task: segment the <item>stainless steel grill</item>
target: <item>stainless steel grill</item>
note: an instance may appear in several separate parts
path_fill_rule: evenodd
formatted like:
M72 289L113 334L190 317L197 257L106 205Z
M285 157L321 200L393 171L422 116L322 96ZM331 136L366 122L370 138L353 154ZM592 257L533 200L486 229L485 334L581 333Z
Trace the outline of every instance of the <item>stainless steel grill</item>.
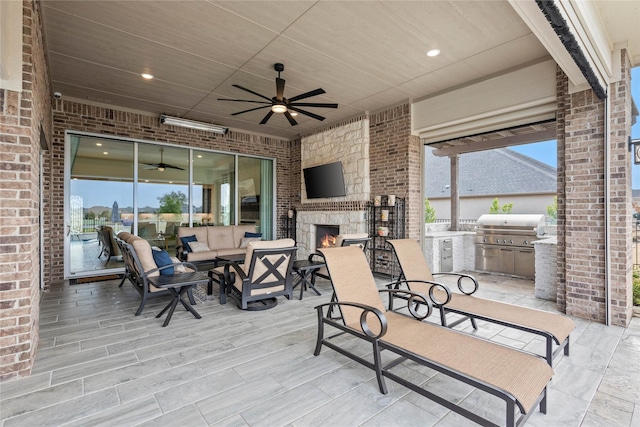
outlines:
M536 240L545 234L544 225L544 215L524 214L487 214L480 217L476 224L475 249L475 260L476 270L506 274L533 279L535 275L535 256L532 241Z

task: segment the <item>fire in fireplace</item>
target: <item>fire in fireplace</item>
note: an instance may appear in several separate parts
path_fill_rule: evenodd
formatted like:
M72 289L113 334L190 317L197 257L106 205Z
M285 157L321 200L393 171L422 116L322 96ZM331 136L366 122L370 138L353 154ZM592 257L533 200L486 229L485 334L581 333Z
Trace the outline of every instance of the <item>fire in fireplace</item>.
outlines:
M335 246L336 239L339 233L339 225L316 225L316 248L322 248L331 247Z

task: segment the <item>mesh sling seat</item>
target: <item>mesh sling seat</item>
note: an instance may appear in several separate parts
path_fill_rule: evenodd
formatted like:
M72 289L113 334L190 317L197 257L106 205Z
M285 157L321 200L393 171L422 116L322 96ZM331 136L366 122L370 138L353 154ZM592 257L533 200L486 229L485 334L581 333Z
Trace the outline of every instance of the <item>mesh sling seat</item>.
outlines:
M402 285L406 285L408 289L427 295L432 292L433 297L431 301L439 311L441 324L448 327L453 327L466 320L470 320L475 330L478 328L474 319L478 319L538 335L544 338L546 343L544 356L550 366L558 353L563 350L565 355L569 355L569 342L570 334L575 328L574 322L566 316L525 307L480 298L472 295L478 288L478 283L476 279L468 275L455 273L432 273L422 253L419 242L409 239L387 240L392 247L400 267L402 280L397 282L396 288ZM436 283L434 277L439 275L449 275L458 276L458 287L461 293L450 292L444 285L432 286ZM447 316L450 312L465 316L452 323L447 322ZM463 285L465 280L473 284L473 290L465 289ZM554 341L559 346L553 351Z
M403 369L393 373L393 368L408 360L423 365L499 398L505 402L505 420L508 427L524 424L538 404L541 412L546 413L547 386L553 374L552 368L538 357L431 323L419 321L424 318L412 309L417 301L430 308L427 297L410 291L390 289L378 290L364 253L358 247L338 247L320 250L325 259L337 298L337 302L331 302L317 306L318 322L318 335L314 355L319 355L323 344L375 371L380 392L387 395L386 377L481 425L496 425L495 423L439 395L437 390L430 390L419 383L414 383ZM378 292L405 294L408 300L408 307L415 318L387 310ZM343 338L333 339L346 333L371 343L373 353L370 359L350 352L351 343ZM342 313L342 322L336 321L328 316L329 307L338 307ZM336 328L344 332L325 338L325 326ZM386 357L383 363L382 350L394 354L396 358Z
M297 248L293 239L282 239L271 241L253 241L248 244L244 264L240 265L234 262L224 265L224 275L228 296L235 301L239 308L246 310L262 310L271 308L277 304L276 296L284 296L288 299L292 299L293 293L293 284L292 267L296 256Z

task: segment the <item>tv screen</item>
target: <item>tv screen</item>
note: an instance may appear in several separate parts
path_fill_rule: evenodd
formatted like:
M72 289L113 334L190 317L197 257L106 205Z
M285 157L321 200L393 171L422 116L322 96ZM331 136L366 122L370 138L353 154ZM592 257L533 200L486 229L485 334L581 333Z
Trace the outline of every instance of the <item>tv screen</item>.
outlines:
M346 192L341 161L303 169L307 198L322 198L346 196Z

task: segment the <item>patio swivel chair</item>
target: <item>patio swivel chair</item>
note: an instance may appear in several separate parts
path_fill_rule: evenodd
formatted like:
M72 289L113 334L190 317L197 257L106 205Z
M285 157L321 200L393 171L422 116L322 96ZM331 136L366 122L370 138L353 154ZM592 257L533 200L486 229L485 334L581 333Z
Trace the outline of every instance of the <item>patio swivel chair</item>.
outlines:
M534 334L544 338L546 345L544 358L551 367L556 355L563 349L565 355L569 355L569 340L571 331L575 328L574 322L566 316L558 314L481 298L472 295L480 288L477 280L469 275L457 273L432 273L422 253L419 242L409 239L387 240L392 247L401 269L401 280L396 283L395 288L405 286L410 290L432 296L433 305L439 310L441 325L451 328L466 320L470 320L474 329L477 329L476 319L501 325ZM458 277L457 283L459 292L452 292L444 285L436 282L435 276L450 275ZM447 318L450 313L463 316L450 324ZM465 289L464 282L473 284L471 289ZM552 349L554 341L558 346L557 350Z
M282 239L271 241L253 241L248 244L243 265L234 262L228 263L224 266L224 275L226 284L226 291L229 297L235 301L239 308L246 310L262 310L274 307L277 303L276 296L284 296L288 299L292 299L293 291L293 285L292 268L296 255L297 248L293 239Z

